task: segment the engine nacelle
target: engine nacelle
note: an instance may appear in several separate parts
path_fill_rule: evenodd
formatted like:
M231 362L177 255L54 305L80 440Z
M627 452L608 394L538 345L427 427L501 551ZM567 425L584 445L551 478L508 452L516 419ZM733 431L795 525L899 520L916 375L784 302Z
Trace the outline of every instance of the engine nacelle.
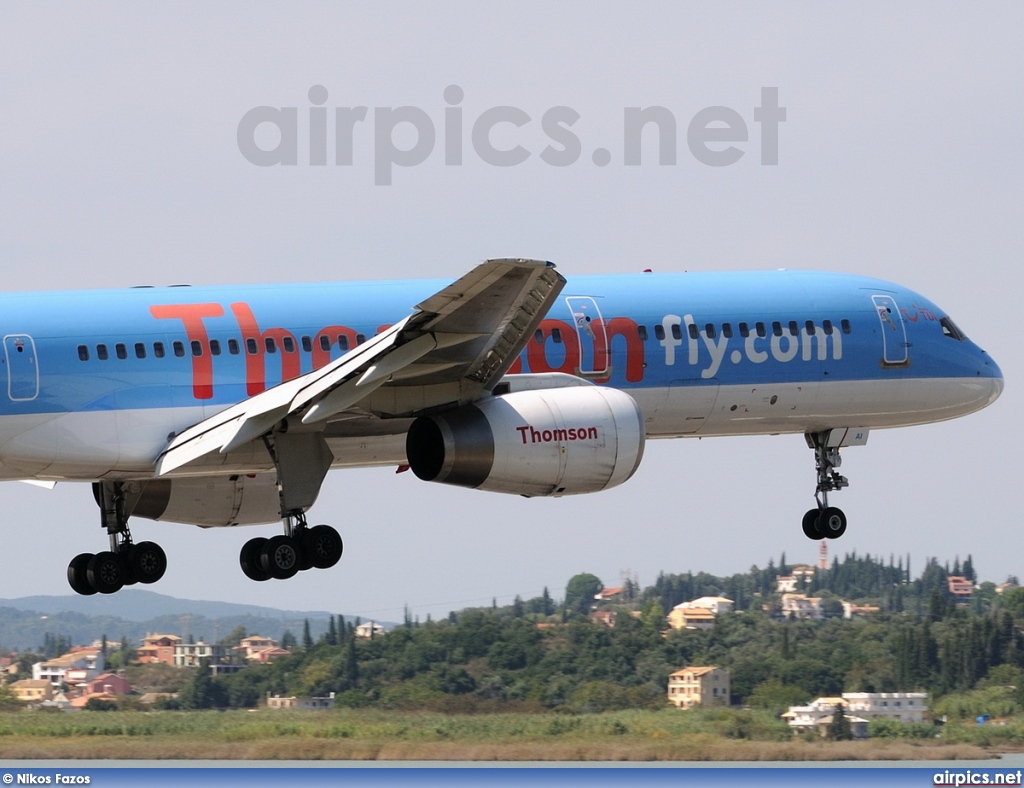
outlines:
M131 515L156 520L166 520L208 527L268 523L280 520L280 506L275 474L261 474L256 476L206 477L188 477L128 483L126 491L130 503L136 493L138 497Z
M448 411L418 418L407 433L407 458L412 471L423 480L528 496L553 496L596 492L616 486L631 478L642 458L645 436L643 416L637 403L627 394L616 389L584 386L567 388L520 391L494 397Z

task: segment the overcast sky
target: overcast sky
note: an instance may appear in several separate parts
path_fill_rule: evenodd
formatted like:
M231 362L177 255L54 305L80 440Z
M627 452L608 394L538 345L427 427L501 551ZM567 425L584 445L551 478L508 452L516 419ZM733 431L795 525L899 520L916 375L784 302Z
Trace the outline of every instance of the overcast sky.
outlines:
M912 556L915 574L929 555L948 561L971 554L984 580L1024 574L1016 487L1022 441L1019 311L1024 193L1023 5L1017 4L636 3L309 4L5 4L0 12L0 265L6 290L458 276L488 257L519 256L552 259L563 273L810 268L880 276L912 287L933 300L1001 364L1008 388L994 407L956 422L872 433L868 446L843 452L851 487L832 499L849 514L849 531L830 551ZM243 578L236 553L246 538L277 533L275 525L203 531L186 525L132 521L136 538L157 540L169 554L168 574L151 590L181 596L400 619L404 603L422 618L465 606L539 595L545 585L559 598L569 577L585 570L616 586L627 569L648 586L660 571L732 574L785 553L789 562L816 561L818 545L801 535L800 518L813 502L813 458L800 435L650 442L639 473L619 489L591 496L534 500L432 485L385 468L330 473L310 520L335 524L347 544L339 566L261 585ZM0 485L4 521L0 597L69 593L64 572L71 557L107 544L88 485L62 484L50 492L14 482ZM376 108L419 107L437 131L431 154L418 166L393 167L391 185L375 185ZM243 157L236 138L242 116L257 106L297 107L297 165L260 167ZM749 131L738 162L718 168L701 163L687 146L686 130L693 116L710 105L732 108ZM676 165L659 165L655 135L645 136L641 166L623 162L623 108L663 106L677 119ZM474 150L471 126L484 111L501 105L522 109L531 122L494 129L495 147L522 146L531 156L516 166L491 165ZM553 106L574 109L581 154L569 167L545 163L541 117ZM764 87L775 87L788 116L779 126L778 166L761 164L761 128L753 116ZM328 165L309 165L309 90L327 89ZM351 166L334 166L334 107L368 106L367 121L354 127ZM445 166L445 88L462 89L463 164ZM395 145L411 148L417 138L408 124L395 131ZM256 141L271 149L277 140L264 124ZM611 152L607 167L593 163L598 147Z

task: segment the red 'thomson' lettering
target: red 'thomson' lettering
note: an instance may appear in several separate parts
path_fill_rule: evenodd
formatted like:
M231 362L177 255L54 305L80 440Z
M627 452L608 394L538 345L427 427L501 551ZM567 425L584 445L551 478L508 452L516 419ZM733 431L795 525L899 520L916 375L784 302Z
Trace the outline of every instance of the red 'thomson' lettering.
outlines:
M515 429L520 432L523 444L532 443L542 443L576 441L583 440L595 440L599 437L597 427L587 427L546 430L538 430L531 426L520 426Z

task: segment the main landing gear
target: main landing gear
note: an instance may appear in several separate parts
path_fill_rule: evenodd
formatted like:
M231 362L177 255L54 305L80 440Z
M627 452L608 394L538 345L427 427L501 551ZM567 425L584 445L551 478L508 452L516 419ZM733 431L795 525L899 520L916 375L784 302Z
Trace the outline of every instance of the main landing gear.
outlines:
M287 579L302 571L314 568L329 568L337 564L343 554L343 542L337 531L328 525L308 526L304 513L315 501L333 458L321 432L294 433L281 429L275 429L263 437L264 444L274 462L277 473L280 513L284 529L283 534L269 538L257 537L245 543L240 552L239 560L243 573L252 580Z
M809 447L814 450L817 476L817 485L815 495L817 508L809 510L803 517L802 526L804 534L809 538L815 540L838 538L845 533L847 526L846 516L840 508L829 506L828 493L838 491L850 485L847 478L839 474L835 469L841 465L840 448L828 446L830 432L804 434Z
M268 539L261 537L253 538L243 545L239 558L242 571L249 578L256 581L291 578L298 572L313 568L326 569L338 564L343 552L343 542L337 531L328 525L317 525L309 528L302 513L285 519L285 533Z
M83 595L114 593L126 585L155 583L163 576L167 565L165 552L154 542L133 543L127 522L132 507L127 499L125 485L121 482L98 482L93 485L94 494L101 511L101 523L108 533L111 549L95 554L87 553L79 554L69 564L67 574L69 584L76 593Z

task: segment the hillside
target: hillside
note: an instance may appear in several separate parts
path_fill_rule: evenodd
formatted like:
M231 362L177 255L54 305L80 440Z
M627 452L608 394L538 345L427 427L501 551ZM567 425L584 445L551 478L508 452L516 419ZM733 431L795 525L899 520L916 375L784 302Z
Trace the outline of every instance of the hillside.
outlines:
M314 637L326 632L331 613L327 611L291 611L253 605L180 599L140 589L126 589L115 595L77 596L37 596L0 600L0 649L14 651L37 649L48 634L61 636L75 644L90 643L104 635L113 641L128 640L137 644L147 633L162 632L186 636L190 634L196 639L217 640L240 626L249 631L279 640L285 631L300 635L307 619Z

